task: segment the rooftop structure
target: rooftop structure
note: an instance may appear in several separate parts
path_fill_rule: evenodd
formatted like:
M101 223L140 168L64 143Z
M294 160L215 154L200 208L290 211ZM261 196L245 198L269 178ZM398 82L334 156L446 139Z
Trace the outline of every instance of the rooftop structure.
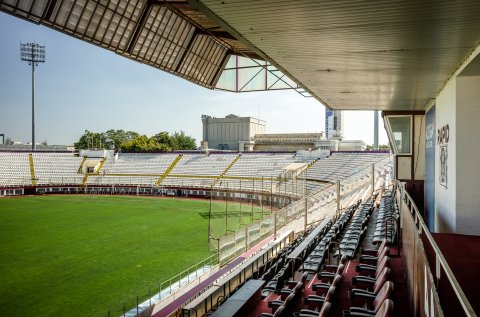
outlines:
M206 147L213 149L243 151L249 151L253 150L253 140L255 135L264 132L266 122L257 118L249 117L241 117L231 114L223 118L217 118L205 115L202 116L203 132L203 143L209 145Z

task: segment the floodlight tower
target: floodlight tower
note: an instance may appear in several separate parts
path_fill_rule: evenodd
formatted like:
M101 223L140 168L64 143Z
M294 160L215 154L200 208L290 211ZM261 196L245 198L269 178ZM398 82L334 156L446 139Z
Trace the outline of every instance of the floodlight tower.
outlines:
M33 43L20 43L20 56L22 61L27 61L32 67L32 151L36 151L35 134L35 66L38 66L38 63L45 63L45 47L32 42Z

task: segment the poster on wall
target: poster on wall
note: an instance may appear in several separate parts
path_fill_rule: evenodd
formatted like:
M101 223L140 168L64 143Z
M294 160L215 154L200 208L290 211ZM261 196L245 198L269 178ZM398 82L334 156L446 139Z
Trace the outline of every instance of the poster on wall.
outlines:
M440 163L440 174L439 181L441 186L447 187L448 173L448 164L447 166L448 150L447 145L442 145L439 152L440 154L440 159L439 157Z
M425 218L427 219L427 225L430 231L434 233L435 205L435 185L436 179L435 175L436 145L436 133L435 116L436 108L434 104L426 114L426 122L425 145L425 164L424 201Z

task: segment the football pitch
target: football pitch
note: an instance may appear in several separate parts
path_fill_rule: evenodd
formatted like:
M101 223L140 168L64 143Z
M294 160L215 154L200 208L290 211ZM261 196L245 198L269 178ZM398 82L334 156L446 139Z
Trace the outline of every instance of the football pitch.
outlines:
M208 238L209 200L117 196L51 195L0 199L0 316L107 316L108 310L123 303L135 303L135 295L157 291L160 283L212 254L208 249ZM212 233L215 237L225 234L225 224L229 230L239 229L240 225L261 217L263 211L258 207L213 201L211 216ZM229 216L225 222L225 213Z

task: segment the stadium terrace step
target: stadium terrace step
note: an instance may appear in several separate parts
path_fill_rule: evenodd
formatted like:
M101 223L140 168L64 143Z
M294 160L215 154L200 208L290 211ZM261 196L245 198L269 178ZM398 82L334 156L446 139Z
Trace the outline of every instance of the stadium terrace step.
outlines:
M227 167L215 180L212 185L212 188L215 187L216 184L223 176L227 174L227 173L235 164L241 157L241 155L238 155Z
M29 154L29 162L31 178L32 185L35 186L37 185L35 174L35 172L33 158L32 154Z

